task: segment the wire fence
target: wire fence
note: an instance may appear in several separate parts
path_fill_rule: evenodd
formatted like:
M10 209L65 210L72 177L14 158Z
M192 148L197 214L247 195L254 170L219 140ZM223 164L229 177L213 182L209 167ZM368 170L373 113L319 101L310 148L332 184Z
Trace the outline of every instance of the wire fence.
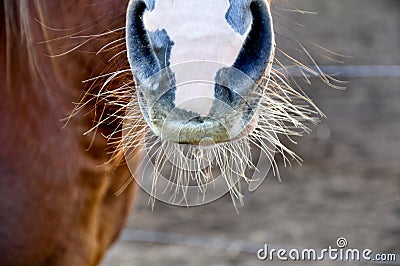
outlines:
M320 71L334 77L343 78L400 78L400 65L323 65L318 67L314 66L308 66L307 68L311 69L312 71L296 66L290 66L285 69L287 71L293 76L297 77L301 77L305 74L312 76L318 76Z

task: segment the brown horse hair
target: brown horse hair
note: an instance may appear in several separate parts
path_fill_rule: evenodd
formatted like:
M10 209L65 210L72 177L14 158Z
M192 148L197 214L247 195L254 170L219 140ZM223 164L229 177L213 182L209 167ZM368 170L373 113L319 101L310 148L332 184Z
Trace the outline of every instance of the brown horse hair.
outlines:
M1 120L3 126L0 131L2 150L0 154L2 161L0 168L0 225L0 235L1 265L79 265L97 265L106 249L117 237L124 224L135 195L136 185L132 183L118 198L115 194L131 175L126 167L102 165L111 158L107 152L107 141L103 138L115 129L113 124L101 125L93 134L83 135L96 121L106 103L83 106L64 129L61 119L66 117L82 94L97 91L101 81L85 86L81 82L92 75L97 76L107 67L102 58L106 58L110 51L97 56L96 51L116 36L111 34L107 38L97 37L84 49L95 51L95 54L75 50L63 56L56 57L66 46L74 46L83 40L77 35L96 35L108 26L124 25L124 13L108 14L97 20L107 8L120 9L122 3L108 2L101 11L82 4L86 12L76 12L64 17L58 14L67 14L73 4L81 4L86 1L0 0L0 40L1 44L0 59L2 63L0 74L2 98L0 109L2 113ZM116 63L108 66L114 70L119 68ZM74 24L83 24L85 20L89 23L77 28ZM124 64L125 59L120 57L120 64Z
M4 18L1 22L2 32L3 47L6 51L6 56L5 60L7 73L7 87L11 88L17 85L21 80L12 79L12 73L23 70L25 76L23 80L28 83L34 81L45 79L40 68L40 64L38 61L38 56L32 48L37 45L34 40L32 32L33 29L31 21L29 19L33 13L37 15L38 19L42 19L43 10L42 9L42 3L38 0L29 1L21 0L16 0L12 1L6 0L1 0L0 5L0 12ZM45 34L44 29L42 34Z
M28 93L43 94L48 87L48 83L42 69L40 57L45 56L49 58L58 77L58 70L55 63L61 55L67 55L71 52L60 52L63 41L84 35L91 36L82 43L99 42L103 45L115 41L115 35L98 32L91 32L83 27L84 25L71 29L54 29L47 24L48 18L46 13L47 3L39 0L28 1L24 0L0 0L0 12L5 18L1 20L3 48L5 56L7 85L9 93L13 96L13 87L23 89L33 82L42 84L42 91L32 91ZM114 117L116 109L107 103L112 100L111 94L107 99L101 99L94 97L104 84L105 78L100 78L101 74L112 72L122 67L128 67L128 61L120 55L117 63L115 59L112 64L95 67L95 73L90 73L97 78L84 82L90 75L82 79L84 83L81 87L81 99L69 116L65 115L66 121L73 118L79 112L86 112L86 116L91 120L94 128L93 141L97 134L101 134L114 137L109 140L118 138L119 123L106 121L110 124L100 123L105 117ZM105 49L101 51L89 51L88 57L98 56L103 61L109 61L119 50ZM132 78L129 72L124 75L118 75L105 89L111 92ZM108 164L117 166L119 162L123 162L121 152L115 149L115 145L110 145L109 151L114 154ZM33 32L40 33L41 39L33 38ZM23 73L24 79L18 78L17 72ZM99 20L108 21L114 17L106 17ZM100 22L93 21L88 28ZM91 142L86 149L90 150L93 143ZM123 10L121 17L126 16ZM41 53L36 52L39 47ZM124 33L122 28L120 36ZM78 47L82 44L78 42ZM124 98L119 96L120 100ZM98 34L104 36L96 36Z

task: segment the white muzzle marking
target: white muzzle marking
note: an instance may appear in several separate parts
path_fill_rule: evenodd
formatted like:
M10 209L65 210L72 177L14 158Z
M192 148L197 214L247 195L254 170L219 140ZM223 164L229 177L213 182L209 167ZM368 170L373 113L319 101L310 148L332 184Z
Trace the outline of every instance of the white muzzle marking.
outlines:
M174 103L176 107L197 113L204 116L209 114L214 101L214 83L217 71L223 67L232 66L236 59L251 28L251 24L242 36L232 28L227 21L225 17L230 6L229 0L161 0L155 2L155 6L153 10L146 10L143 17L144 25L147 31L152 32L164 29L173 43L169 60L171 70L175 73L176 84L175 101ZM179 67L180 63L195 62L198 61L212 62L215 64L204 64L205 68L195 64L188 64L184 67ZM201 10L201 12L193 12L193 10Z

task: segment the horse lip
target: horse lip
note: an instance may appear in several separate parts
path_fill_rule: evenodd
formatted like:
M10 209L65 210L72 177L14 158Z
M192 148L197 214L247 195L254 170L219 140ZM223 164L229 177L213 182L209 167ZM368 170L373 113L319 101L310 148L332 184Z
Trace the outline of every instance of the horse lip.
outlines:
M200 119L196 121L174 121L171 123L164 123L161 133L161 138L170 141L182 144L189 144L198 145L203 139L207 138L212 140L217 143L222 142L229 138L229 134L228 130L222 124L217 121L205 117Z
M203 118L202 121L194 122L188 124L183 121L174 121L170 124L161 126L160 125L156 126L158 130L155 132L161 139L181 144L187 144L198 145L205 139L211 139L215 143L222 143L234 141L241 139L247 136L256 129L257 125L257 119L253 118L248 125L241 130L238 134L231 136L229 129L225 128L222 124L217 121L213 122L207 121L207 118Z

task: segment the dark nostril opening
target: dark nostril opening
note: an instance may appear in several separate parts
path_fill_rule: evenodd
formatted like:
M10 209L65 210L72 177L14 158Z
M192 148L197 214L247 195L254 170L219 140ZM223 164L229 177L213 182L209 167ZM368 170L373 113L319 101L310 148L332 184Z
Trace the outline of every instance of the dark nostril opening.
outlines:
M200 123L204 123L204 118L200 116L198 116L193 118L189 121L191 122Z

